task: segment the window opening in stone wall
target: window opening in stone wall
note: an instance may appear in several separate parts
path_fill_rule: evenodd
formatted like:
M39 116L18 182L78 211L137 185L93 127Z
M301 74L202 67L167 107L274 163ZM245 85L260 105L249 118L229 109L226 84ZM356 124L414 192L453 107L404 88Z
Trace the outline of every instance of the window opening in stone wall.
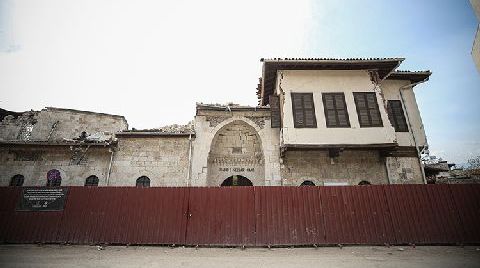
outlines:
M239 175L234 175L229 177L222 182L221 186L253 186L253 183L247 178L243 176Z
M306 180L302 182L300 186L315 186L315 182L314 184L313 182L309 180Z
M371 185L371 183L369 181L363 180L361 181L360 181L358 185Z
M138 178L137 177L136 183L136 187L150 187L150 179L146 176L142 176Z
M94 175L90 175L92 176L87 177L85 181L85 186L98 186L99 180L97 176Z
M61 180L62 180L61 176L60 171L56 169L53 169L47 172L47 185L45 186L53 186L53 187L62 185L61 184Z
M15 174L17 175L12 176L12 178L11 178L9 186L23 186L24 180L24 176L20 174Z

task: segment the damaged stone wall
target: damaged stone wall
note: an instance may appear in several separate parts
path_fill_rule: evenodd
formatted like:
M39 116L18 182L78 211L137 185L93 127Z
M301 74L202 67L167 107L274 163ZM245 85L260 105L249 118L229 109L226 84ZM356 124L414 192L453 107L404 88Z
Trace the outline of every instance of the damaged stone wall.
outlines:
M36 125L38 121L37 118L40 112L36 111L30 111L23 113L5 113L7 114L0 123L0 139L7 140L11 140L30 141L34 125Z
M119 137L118 142L117 151L115 152L110 181L110 186L135 186L136 179L141 176L145 176L150 177L150 186L187 186L187 182L189 163L189 141L188 136L183 136L179 137L173 136L161 136L159 137Z
M304 181L308 180L313 182L318 186L324 185L324 183L348 183L348 185L356 185L363 180L368 181L372 184L388 184L385 160L378 151L346 150L340 153L338 157L330 158L328 150L300 150L298 151L287 151L283 159L283 163L281 170L283 185L298 186Z
M8 186L11 178L17 174L23 175L25 178L24 186L45 186L47 182L47 172L52 169L59 169L62 179L61 186L83 186L87 177L91 175L96 175L99 179L99 185L105 185L106 177L110 156L107 147L89 147L91 148L76 146L50 146L36 147L26 146L24 147L0 148L0 186Z
M213 168L208 163L208 158L216 134L224 127L234 122L241 122L251 127L252 132L257 134L261 144L263 152L264 168L264 178L262 182L253 183L259 185L275 186L281 184L279 155L280 156L279 144L280 142L280 128L271 128L270 117L270 109L265 107L226 106L197 104L197 113L195 119L195 127L196 137L193 146L192 173L192 186L203 186L208 185L209 168ZM235 175L243 175L235 173L242 171L236 171L232 170L230 176ZM234 167L242 169L241 165ZM245 166L244 173L249 168ZM227 176L224 172L223 177Z
M388 172L391 184L423 184L422 168L419 163L418 158L414 157L387 157L386 159L388 168Z
M53 108L46 108L40 111L31 111L23 113L19 116L9 115L5 116L0 123L0 140L35 141L56 141L71 140L79 137L84 131L89 135L95 135L98 141L104 141L110 139L115 132L126 130L128 127L126 119L122 116L112 115L67 109Z
M235 121L225 126L215 135L208 158L208 165L207 186L220 186L223 181L229 177L235 175L240 175L247 178L256 186L265 185L264 170L265 172L262 146L261 141L254 128L241 121Z

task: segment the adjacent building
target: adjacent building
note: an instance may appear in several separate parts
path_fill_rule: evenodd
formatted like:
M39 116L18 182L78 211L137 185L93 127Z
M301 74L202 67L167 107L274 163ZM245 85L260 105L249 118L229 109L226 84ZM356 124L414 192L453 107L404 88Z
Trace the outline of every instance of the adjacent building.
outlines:
M141 130L128 129L127 120L122 116L55 108L19 113L3 111L0 126L0 185L39 185L158 186L215 186L248 185L260 186L343 185L425 183L425 177L419 155L427 146L426 136L413 89L418 84L427 81L431 73L427 71L415 72L397 70L404 58L346 59L262 59L263 69L257 91L259 106L223 105L197 103L195 119L188 125L175 125L157 129Z
M478 71L480 72L480 24L477 24L477 29L474 40L471 53L474 61L476 65ZM480 20L480 0L470 0L473 10L474 10L478 20Z

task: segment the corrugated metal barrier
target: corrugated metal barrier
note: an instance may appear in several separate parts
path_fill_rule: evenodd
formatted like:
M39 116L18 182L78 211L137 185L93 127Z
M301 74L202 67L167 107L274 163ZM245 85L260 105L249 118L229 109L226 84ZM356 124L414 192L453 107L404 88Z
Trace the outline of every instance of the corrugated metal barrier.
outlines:
M189 245L248 246L357 244L373 245L388 244L480 244L480 185L374 185L368 186L310 187L219 187L185 188L163 187L142 188L128 187L69 187L64 211L33 212L14 210L21 196L21 187L0 187L0 243L61 243L84 244L166 244Z

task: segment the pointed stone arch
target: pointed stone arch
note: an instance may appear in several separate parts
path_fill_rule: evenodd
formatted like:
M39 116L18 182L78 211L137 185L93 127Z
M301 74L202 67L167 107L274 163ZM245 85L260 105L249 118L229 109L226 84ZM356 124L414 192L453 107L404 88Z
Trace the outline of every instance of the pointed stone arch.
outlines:
M265 166L264 153L261 139L256 128L252 125L243 120L234 120L225 124L217 130L211 142L207 162L208 167L207 180L207 185L212 186L218 186L227 178L233 175L245 176L251 180L254 185L265 185Z

